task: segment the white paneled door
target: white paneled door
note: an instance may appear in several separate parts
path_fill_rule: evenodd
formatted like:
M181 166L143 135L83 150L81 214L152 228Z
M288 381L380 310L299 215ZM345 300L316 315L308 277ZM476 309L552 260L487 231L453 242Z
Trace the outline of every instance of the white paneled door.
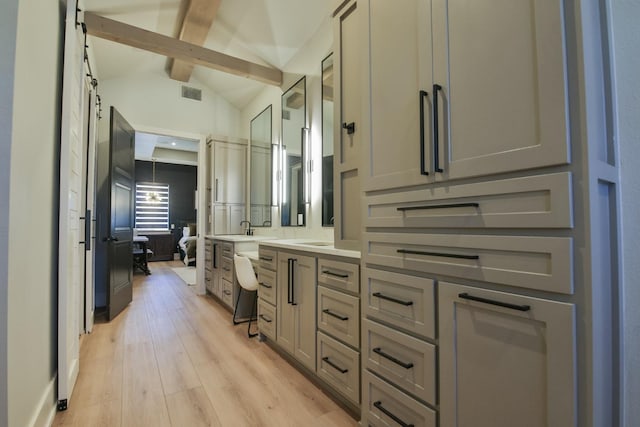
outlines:
M85 250L81 243L84 232L81 226L81 207L83 175L82 173L84 117L83 110L84 78L83 65L83 35L80 27L76 25L76 0L68 0L67 5L65 32L64 67L61 134L60 170L59 258L58 273L58 408L62 410L66 408L79 372L79 334L81 333L80 310L81 293L84 281L83 279Z

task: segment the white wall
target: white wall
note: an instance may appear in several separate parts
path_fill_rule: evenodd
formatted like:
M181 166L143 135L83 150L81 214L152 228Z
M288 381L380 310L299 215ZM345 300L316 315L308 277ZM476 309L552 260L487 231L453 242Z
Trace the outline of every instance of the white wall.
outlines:
M623 373L624 411L624 425L629 427L636 426L640 417L640 317L637 306L640 301L640 264L637 259L640 252L640 175L638 168L640 161L640 84L638 80L640 76L640 58L639 54L640 38L640 0L612 0L615 75L617 88L616 92L617 100L619 153L621 161L621 185L623 278L624 336L624 369Z
M333 240L333 228L322 227L321 184L322 145L321 136L322 117L321 112L321 62L332 49L333 37L331 20L328 15L315 35L300 50L284 68L284 81L281 88L267 87L246 107L242 110L240 119L241 137L249 139L250 121L265 108L272 103L273 137L274 143L279 143L281 139L281 95L285 91L304 75L306 75L307 117L307 123L311 130L312 158L314 167L311 179L311 203L307 210L306 227L280 227L280 212L278 208L272 208L272 228L257 228L255 235L273 235L285 238L310 238L326 240Z
M100 141L108 139L109 106L113 105L133 127L139 127L170 130L184 133L238 137L240 133L240 111L226 100L192 78L188 86L202 89L202 101L181 98L181 87L184 83L169 79L164 70L159 70L155 73L135 74L122 78L99 81L98 91L102 99L103 111L100 127Z
M18 7L18 0L6 0L0 3L0 77L0 97L3 101L0 105L0 426L8 425L7 360L7 340L8 278L9 220L10 174L12 122L13 108L15 45Z
M12 126L9 213L9 243L8 260L8 386L8 426L45 425L55 409L55 400L57 301L58 193L59 145L62 33L63 29L61 4L57 1L19 0L15 57L15 73ZM4 21L6 1L2 1L2 15Z

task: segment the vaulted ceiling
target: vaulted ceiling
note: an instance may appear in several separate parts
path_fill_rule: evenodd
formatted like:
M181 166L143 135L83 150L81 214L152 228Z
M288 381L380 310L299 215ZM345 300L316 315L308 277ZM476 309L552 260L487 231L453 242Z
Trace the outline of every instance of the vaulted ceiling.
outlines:
M245 60L286 71L287 64L298 51L329 19L329 0L221 0L203 47ZM85 10L107 18L170 37L179 37L184 17L190 0L85 0ZM162 72L169 78L169 60L164 56L98 38L92 37L95 58L100 80L121 78L133 73ZM265 84L256 81L196 65L191 76L241 109L258 94Z

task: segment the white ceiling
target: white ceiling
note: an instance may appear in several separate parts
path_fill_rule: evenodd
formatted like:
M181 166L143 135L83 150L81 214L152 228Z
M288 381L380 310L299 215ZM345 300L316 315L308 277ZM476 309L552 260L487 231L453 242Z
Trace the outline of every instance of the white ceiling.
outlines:
M155 160L159 162L182 164L197 165L198 152L199 148L199 141L168 136L141 132L135 132L135 159L148 161Z
M330 0L222 0L221 4L204 46L239 58L287 71L286 66L299 49L315 34L329 15ZM85 0L85 10L151 31L174 37L179 33L185 3L180 0ZM167 69L167 59L162 56L115 43L92 37L96 65L101 80L124 77L129 74L163 70ZM262 83L202 67L196 65L192 77L219 94L241 110L265 87Z

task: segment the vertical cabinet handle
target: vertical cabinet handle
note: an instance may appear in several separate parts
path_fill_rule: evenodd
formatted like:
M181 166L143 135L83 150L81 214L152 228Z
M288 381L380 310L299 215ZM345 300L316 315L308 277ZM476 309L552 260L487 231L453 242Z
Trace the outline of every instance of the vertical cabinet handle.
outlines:
M295 274L296 270L295 265L297 259L292 259L292 264L291 285L291 304L294 306L298 305L297 304L295 300Z
M439 124L438 101L438 92L443 88L438 84L434 84L433 87L433 135L434 145L433 149L434 157L434 171L441 173L445 171L440 167L439 162Z
M428 96L428 92L420 89L419 104L420 126L420 171L421 175L429 175L429 173L426 169L425 152L425 131L424 108L424 101Z
M84 223L85 228L84 231L85 236L84 239L85 251L90 251L91 249L91 225L92 221L91 218L92 212L88 208L85 212Z
M214 187L215 196L214 198L217 203L218 199L218 178L216 178L215 181L215 189Z
M213 247L213 268L216 269L218 268L217 263L217 248L218 244L214 242Z
M291 294L291 284L293 272L292 271L292 260L290 257L287 261L288 262L288 266L287 287L287 303L290 304L292 303Z

